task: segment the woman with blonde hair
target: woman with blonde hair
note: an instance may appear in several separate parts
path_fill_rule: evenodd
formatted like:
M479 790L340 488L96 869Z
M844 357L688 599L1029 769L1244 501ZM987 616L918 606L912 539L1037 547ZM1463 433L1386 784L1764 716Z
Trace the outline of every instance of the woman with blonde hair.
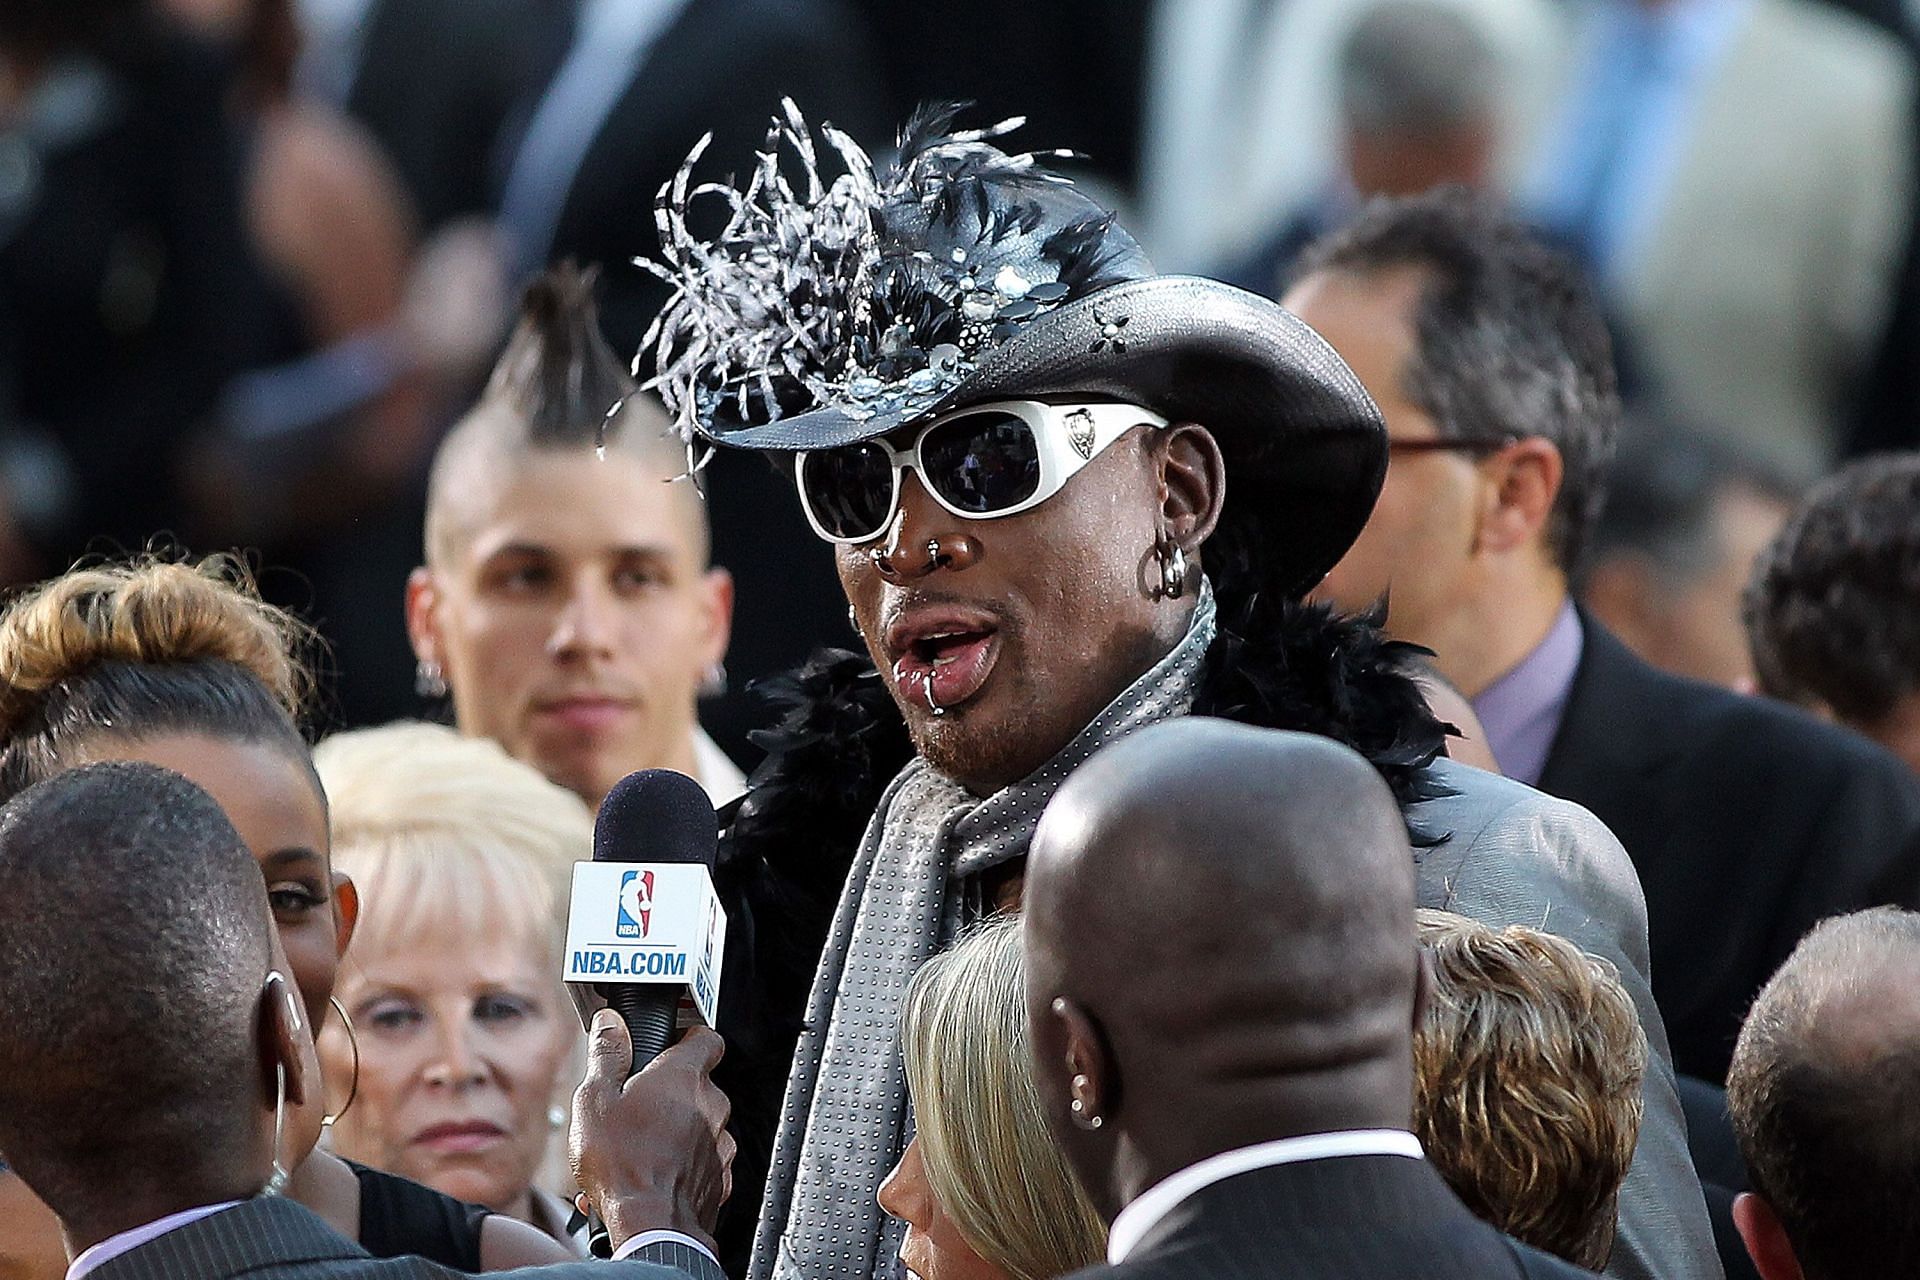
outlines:
M355 1035L331 1026L319 1041L327 1078L338 1086L357 1075L357 1095L332 1131L336 1151L532 1224L579 1251L563 1201L535 1184L565 1119L571 1080L563 1071L580 1033L559 979L568 888L573 862L591 858L592 820L584 803L487 739L468 738L437 724L401 723L335 735L315 748L314 762L329 795L335 861L360 887L362 909L354 945L342 968L338 990Z
M909 985L902 1027L906 1073L917 1133L878 1194L882 1209L908 1224L899 1257L919 1280L1045 1280L1092 1266L1105 1258L1106 1228L1052 1139L1029 1068L1019 919L1009 916L989 922L922 966Z
M194 564L148 559L76 569L16 596L0 614L0 802L79 764L116 760L144 762L176 771L211 794L259 863L280 941L312 1026L329 1021L340 954L354 933L357 902L353 884L331 865L326 802L299 724L309 680L298 654L307 640L304 627L260 599L239 562L220 556ZM475 1209L406 1180L350 1164L314 1147L322 1117L313 1114L290 1125L287 1194L379 1257L420 1256L466 1272L564 1260L566 1253L522 1224ZM9 1211L10 1227L48 1231L50 1217ZM1 1242L9 1253L30 1252L23 1242Z

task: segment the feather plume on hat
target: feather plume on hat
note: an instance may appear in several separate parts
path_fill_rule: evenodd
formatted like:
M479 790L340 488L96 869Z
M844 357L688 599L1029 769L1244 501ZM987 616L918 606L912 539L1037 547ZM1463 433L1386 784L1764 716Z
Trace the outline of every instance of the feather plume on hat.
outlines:
M1071 182L1040 164L1071 152L1007 153L991 143L1024 123L1018 116L983 129L953 130L958 105L923 108L902 131L896 161L881 174L856 141L827 124L819 130L844 170L827 182L811 130L792 100L784 100L746 187L692 181L711 136L702 139L655 201L660 258L637 263L672 286L672 296L643 339L635 376L651 355L655 373L644 385L659 392L689 448L734 429L761 425L831 404L854 416L911 417L936 404L974 369L978 355L1016 333L1027 320L1103 284L1108 266L1138 258L1138 249L1107 213L1076 193L1061 201ZM690 211L704 196L724 203L727 221L717 235L703 240L689 229Z

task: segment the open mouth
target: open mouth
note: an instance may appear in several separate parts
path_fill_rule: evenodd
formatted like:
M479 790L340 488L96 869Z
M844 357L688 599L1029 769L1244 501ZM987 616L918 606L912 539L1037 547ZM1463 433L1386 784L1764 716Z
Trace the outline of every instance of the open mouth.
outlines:
M991 674L998 648L996 628L983 620L930 620L897 628L890 638L890 647L898 654L892 667L896 688L902 698L923 702L935 715L962 704L979 693Z

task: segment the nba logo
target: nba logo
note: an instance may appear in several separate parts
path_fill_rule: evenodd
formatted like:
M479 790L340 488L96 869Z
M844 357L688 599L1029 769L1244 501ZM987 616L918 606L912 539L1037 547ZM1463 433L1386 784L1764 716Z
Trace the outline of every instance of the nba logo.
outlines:
M654 873L650 871L629 871L623 874L619 895L616 934L619 938L645 938L649 932L654 888Z

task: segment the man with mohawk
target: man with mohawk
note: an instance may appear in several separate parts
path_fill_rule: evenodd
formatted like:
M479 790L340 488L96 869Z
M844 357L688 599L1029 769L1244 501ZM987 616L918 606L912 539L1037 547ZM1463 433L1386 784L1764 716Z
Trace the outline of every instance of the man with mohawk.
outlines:
M819 958L787 1087L750 1273L753 1280L895 1276L902 1226L879 1213L874 1192L912 1133L895 1029L910 974L971 921L1019 907L1025 852L1043 807L1065 777L1098 748L1156 721L1192 713L1323 734L1361 752L1392 789L1418 842L1420 900L1495 924L1542 921L1620 968L1657 1054L1610 1274L1640 1280L1719 1276L1648 982L1645 909L1631 864L1607 830L1584 810L1443 758L1443 733L1395 647L1369 624L1300 602L1364 526L1385 472L1387 440L1375 406L1333 350L1277 304L1208 280L1156 274L1128 232L1030 154L1006 154L992 141L1012 126L953 134L951 109L922 114L905 131L896 165L880 175L848 139L826 132L846 171L826 183L806 126L790 103L745 191L693 186L685 173L662 196L660 273L676 290L649 337L653 380L693 449L725 446L773 453L790 468L809 524L835 548L837 570L867 652L821 654L783 692L784 718L726 831L722 873L814 887L811 913L790 892L779 924L755 911L760 944ZM688 205L705 197L728 203L726 231L707 242L687 232ZM763 952L757 989L764 1014L795 997ZM800 181L781 175L784 156L799 157Z

